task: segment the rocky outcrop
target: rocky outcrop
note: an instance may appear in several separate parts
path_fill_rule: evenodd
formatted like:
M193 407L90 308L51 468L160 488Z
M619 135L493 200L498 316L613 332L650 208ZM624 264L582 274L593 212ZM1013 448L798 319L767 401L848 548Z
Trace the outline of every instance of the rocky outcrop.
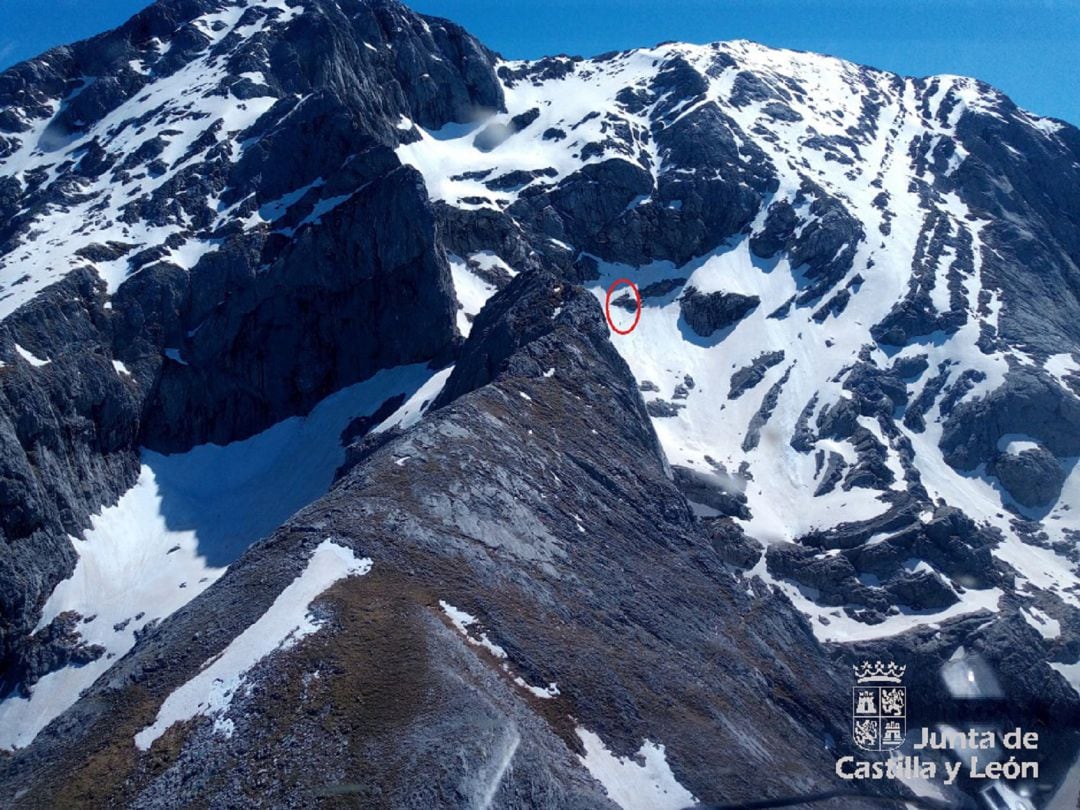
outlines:
M104 287L92 272L75 272L0 324L0 651L0 697L30 669L40 672L40 666L20 661L18 650L30 649L23 644L53 586L70 574L76 559L69 538L88 526L89 516L133 484L138 468L136 445L140 424L140 399L150 380L119 372L112 362L112 321L102 309Z
M723 516L750 519L750 513L746 504L747 499L740 486L745 486L745 482L740 482L734 477L713 472L704 472L673 464L672 469L674 483L688 500L712 510Z
M561 240L606 260L638 266L665 259L680 265L711 250L752 221L766 196L777 188L775 169L758 145L715 103L704 99L707 78L683 57L673 57L660 66L648 86L619 96L618 103L630 113L649 109L652 133L632 127L610 113L604 119L604 129L611 134L601 142L586 145L581 157L603 156L603 160L587 163L552 188L530 187L507 209L509 214L539 236ZM554 64L541 61L519 73L504 73L510 85L550 75ZM653 139L664 170L654 179L648 159L633 143ZM692 97L702 102L687 112L682 106ZM558 71L573 71L575 62L560 63ZM717 69L724 67L722 54L717 56Z
M737 323L744 318L760 304L760 299L756 296L750 296L728 292L719 292L703 293L693 287L688 287L680 299L682 317L697 336L705 338L711 337L714 333Z
M762 549L759 543L749 537L733 519L726 517L707 518L702 521L702 526L705 533L711 540L713 548L724 562L737 568L747 570L753 568L762 557Z
M1057 500L1061 492L1066 476L1061 464L1049 451L1041 447L1022 450L1018 454L1000 453L988 467L988 472L995 476L1019 504L1029 507L1044 506Z
M864 229L840 201L806 179L792 201L780 200L770 205L762 230L754 234L749 243L751 250L761 258L774 258L782 249L788 253L792 267L806 265L806 278L812 282L795 298L799 306L809 305L818 301L848 274L852 267L857 246L864 237ZM800 206L808 206L808 217L803 228L798 228L800 221L794 210Z
M1074 315L1080 303L1080 225L1073 216L1060 216L1063 211L1076 211L1080 205L1080 139L1074 126L1053 123L1044 131L1025 124L1030 118L1009 99L982 84L992 99L990 115L966 110L956 124L956 139L967 155L947 183L979 215L993 220L980 235L984 272L1004 298L998 333L1002 338L1025 345L1038 353L1053 354L1080 343L1080 325Z
M329 393L367 377L382 368L448 357L454 341L453 297L448 268L435 243L435 222L419 176L409 167L394 167L392 156L360 156L356 176L362 190L322 218L321 227L304 229L269 262L267 246L256 252L249 237L239 237L218 253L206 257L192 272L190 290L180 314L184 337L174 358L165 361L157 387L147 405L143 438L148 446L169 451L208 441L221 443L250 434L289 415L305 412Z
M28 638L15 640L16 653L12 656L20 665L8 670L0 683L0 693L16 699L30 697L30 690L42 676L68 666L84 666L102 657L107 652L99 645L85 643L79 631L79 625L96 620L94 616L83 617L73 612L63 612Z
M995 562L989 550L999 541L993 533L977 527L971 519L955 508L941 507L925 522L916 519L912 512L913 504L901 504L875 520L854 524L843 524L829 531L803 536L797 544L780 544L769 547L766 559L770 573L812 589L813 598L819 605L844 607L850 616L871 625L904 611L938 611L958 603L959 595L949 581L962 584L963 588L983 589L1000 586L1009 580L1005 568Z
M761 432L768 423L778 403L780 395L789 378L794 365L794 363L786 369L784 373L770 388L762 399L760 406L751 419L742 444L743 451L748 452L757 447L760 441Z
M1009 371L1003 384L985 396L964 402L955 407L944 424L941 445L946 461L958 469L971 471L981 463L990 463L998 454L998 445L1004 435L1015 434L1033 437L1050 453L1060 459L1080 455L1080 399L1044 372L1028 367L1020 367Z
M784 360L786 353L782 350L764 352L754 359L751 364L740 369L731 376L728 399L733 400L737 399L761 382L768 370Z

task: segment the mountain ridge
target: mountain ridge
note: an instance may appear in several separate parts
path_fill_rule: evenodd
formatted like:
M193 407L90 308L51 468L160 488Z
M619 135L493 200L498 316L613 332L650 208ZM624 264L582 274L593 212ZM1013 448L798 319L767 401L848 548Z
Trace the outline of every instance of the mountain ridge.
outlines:
M760 628L716 617L731 655L775 671L752 719L770 741L762 753L680 674L668 670L663 684L713 720L699 728L765 764L783 749L781 729L796 725L802 788L832 784L819 740L844 751L845 667L865 650L920 662L922 716L972 720L982 711L953 704L935 679L957 659L1002 676L977 688L1012 702L1002 716L1047 727L1046 774L1061 775L1076 753L1070 730L1080 703L1072 667L1080 624L1074 437L1080 433L1080 197L1080 132L1026 112L973 79L900 77L827 57L733 41L507 63L456 26L388 2L213 2L159 3L122 31L90 42L120 42L111 81L65 80L46 57L0 74L0 211L16 214L0 237L0 387L0 591L4 711L59 719L27 729L0 780L27 790L29 776L117 755L146 791L156 778L171 798L202 753L230 745L245 758L263 742L226 735L230 708L192 714L168 732L162 774L126 745L184 678L242 634L316 557L315 536L372 563L371 573L345 575L330 609L312 600L313 640L273 652L237 680L263 686L313 645L340 654L340 611L360 610L367 583L425 581L385 609L453 662L455 677L484 681L560 777L522 776L533 799L572 784L584 802L604 806L598 756L667 753L676 792L715 802L782 792L767 774L736 777L702 761L671 714L653 676L627 663L619 697L574 662L616 647L612 627L630 627L632 654L645 661L684 657L717 694L749 706L748 670L713 672L709 636L667 640L663 621L704 628L716 613L707 582L762 619ZM338 467L337 483L265 542L262 524L216 549L208 515L185 513L167 475L244 446L280 475L291 466L276 437L287 422L331 433L319 476ZM162 605L114 616L115 628L95 626L95 594L80 590L110 542L160 555ZM625 337L608 332L602 305L617 278L633 278L644 296L639 327ZM556 643L531 615L585 595L588 607ZM816 664L804 684L762 653L772 643ZM509 600L483 583L537 576L552 589ZM155 803L118 786L93 791L81 799ZM421 550L441 541L473 561L467 570ZM215 629L211 646L182 651L200 621ZM614 605L593 598L613 576L622 590ZM242 601L247 587L254 601L226 622L214 612ZM375 782L407 791L387 762ZM626 529L608 500L636 506ZM469 770L447 773L445 803ZM263 473L238 467L225 490ZM275 787L297 802L315 785ZM440 605L441 574L459 587ZM79 725L93 716L103 749ZM274 574L238 585L248 567ZM363 517L388 526L373 540ZM656 614L633 603L645 591ZM1017 648L1035 663L1013 667Z

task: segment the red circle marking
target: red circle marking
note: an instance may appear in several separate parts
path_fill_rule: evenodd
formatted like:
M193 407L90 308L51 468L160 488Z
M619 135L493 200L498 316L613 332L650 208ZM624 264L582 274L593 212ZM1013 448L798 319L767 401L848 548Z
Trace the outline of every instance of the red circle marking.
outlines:
M642 311L642 301L640 293L638 289L634 283L628 279L623 278L615 281L608 289L605 304L605 315L610 328L619 335L628 335L636 328L640 320ZM619 329L615 324L610 311L611 299L613 294L618 287L625 284L629 286L633 292L636 300L636 313L633 323L625 330Z

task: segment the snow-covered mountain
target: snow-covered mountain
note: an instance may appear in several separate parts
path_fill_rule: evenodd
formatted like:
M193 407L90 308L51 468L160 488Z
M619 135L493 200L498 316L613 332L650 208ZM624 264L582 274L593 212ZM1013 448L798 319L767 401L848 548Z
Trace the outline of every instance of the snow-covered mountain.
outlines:
M826 57L737 42L704 46L666 45L589 59L500 64L507 111L466 132L449 135L413 128L419 139L398 148L400 158L423 172L431 197L447 206L455 282L464 288L490 278L492 263L508 275L539 252L572 267L602 303L616 279L634 279L644 297L640 325L629 335L612 337L639 382L668 459L696 481L710 481L739 503L698 504L703 515L732 514L750 535L770 545L785 579L831 593L816 605L794 586L786 587L823 638L840 640L895 633L915 623L997 605L1000 594L990 557L973 553L983 545L1014 570L1019 590L1047 591L1051 603L1077 607L1077 579L1068 553L1078 535L1078 428L1076 223L1058 221L1058 185L1050 179L1028 201L1010 181L1043 159L1076 179L1076 130L1018 109L989 87L955 76L912 81ZM958 508L980 525L969 550L939 549L932 561L911 546L939 507ZM813 549L818 560L842 550L854 567L835 563L827 583L808 572L792 541ZM914 621L897 606L940 608L943 614ZM638 309L616 298L614 313L629 328ZM884 543L871 560L854 548ZM473 222L503 226L493 238ZM893 581L860 586L859 576Z
M120 28L0 73L0 745L18 751L0 762L4 801L227 805L246 796L288 805L339 794L386 806L681 806L837 790L832 762L850 748L850 662L869 655L909 664L909 725L984 723L1040 728L1042 779L1012 786L1046 803L1076 757L1080 652L1080 131L1020 109L986 84L955 76L908 79L828 57L743 43L670 44L595 57L506 62L451 23L418 15L390 0L162 0ZM863 785L861 792L931 794L928 784Z

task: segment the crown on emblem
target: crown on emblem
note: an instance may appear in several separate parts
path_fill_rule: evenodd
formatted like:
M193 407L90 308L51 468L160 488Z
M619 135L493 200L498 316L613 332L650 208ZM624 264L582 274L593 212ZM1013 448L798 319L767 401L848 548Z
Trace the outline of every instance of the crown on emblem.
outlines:
M878 681L892 683L900 683L906 671L906 665L898 666L891 661L886 664L878 660L873 662L867 661L853 667L858 684L862 683Z

